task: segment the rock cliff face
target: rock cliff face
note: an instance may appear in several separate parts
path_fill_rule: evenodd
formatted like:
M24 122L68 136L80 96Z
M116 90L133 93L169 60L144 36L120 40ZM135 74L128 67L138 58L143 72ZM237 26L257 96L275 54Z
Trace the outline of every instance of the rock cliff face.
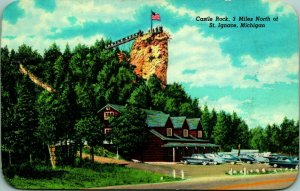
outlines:
M164 32L160 32L162 33L154 34L148 33L141 36L136 39L133 44L131 49L130 56L130 63L135 66L135 73L145 79L147 79L154 74L162 81L162 85L166 86L167 82L167 77L168 55L168 39L170 38L169 34Z

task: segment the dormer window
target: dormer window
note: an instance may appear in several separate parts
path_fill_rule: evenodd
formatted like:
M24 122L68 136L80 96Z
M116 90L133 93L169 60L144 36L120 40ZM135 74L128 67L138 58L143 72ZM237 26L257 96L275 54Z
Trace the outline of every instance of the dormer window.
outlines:
M202 136L202 130L199 130L198 133L198 138L202 138L203 134Z
M172 136L172 128L167 128L167 136Z
M188 129L183 129L183 137L188 137Z
M111 116L114 116L114 112L110 111L108 112L104 112L104 120L108 120Z

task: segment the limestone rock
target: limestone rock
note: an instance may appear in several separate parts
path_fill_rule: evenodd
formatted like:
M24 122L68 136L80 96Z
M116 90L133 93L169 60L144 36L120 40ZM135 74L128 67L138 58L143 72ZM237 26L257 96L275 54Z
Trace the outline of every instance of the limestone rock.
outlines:
M154 74L162 81L162 85L167 85L167 77L168 55L168 40L170 39L170 35L165 32L160 33L147 33L143 35L138 37L133 43L130 53L130 63L136 67L134 71L138 75L145 79L147 79Z

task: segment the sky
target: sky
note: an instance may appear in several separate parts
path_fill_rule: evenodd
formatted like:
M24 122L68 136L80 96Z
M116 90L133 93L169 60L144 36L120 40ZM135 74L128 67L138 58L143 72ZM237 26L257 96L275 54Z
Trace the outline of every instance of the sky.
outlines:
M160 13L161 21L153 21L153 26L162 25L171 36L169 43L169 59L167 75L168 84L175 82L180 83L191 97L199 99L200 106L208 105L209 109L224 110L230 113L234 111L246 121L250 128L275 123L280 124L285 116L291 119L298 120L299 112L299 103L298 90L299 82L298 75L299 59L298 18L296 13L292 7L280 1L256 0L231 1L221 0L191 0L187 1L179 0L153 0L149 1L135 0L46 0L35 0L31 1L21 0L10 4L4 11L2 25L2 40L1 45L15 50L22 44L30 45L41 53L52 44L56 42L63 50L67 42L71 48L79 43L89 45L102 38L116 40L136 32L140 29L146 31L150 28L150 10ZM240 16L254 17L258 16L271 18L278 17L278 21L262 22L255 22L259 24L264 23L267 27L258 29L252 28L208 28L208 22L196 22L196 16L206 17L227 16L231 19ZM121 49L130 49L129 45L121 45Z

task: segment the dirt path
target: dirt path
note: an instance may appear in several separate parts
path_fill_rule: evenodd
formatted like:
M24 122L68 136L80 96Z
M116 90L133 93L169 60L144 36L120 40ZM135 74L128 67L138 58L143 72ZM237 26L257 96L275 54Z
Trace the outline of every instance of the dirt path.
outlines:
M94 158L95 162L105 164L112 164L127 165L129 164L129 162L124 160L110 158L98 156L95 155ZM83 155L82 153L83 158L90 158L90 155L88 154L83 153Z

